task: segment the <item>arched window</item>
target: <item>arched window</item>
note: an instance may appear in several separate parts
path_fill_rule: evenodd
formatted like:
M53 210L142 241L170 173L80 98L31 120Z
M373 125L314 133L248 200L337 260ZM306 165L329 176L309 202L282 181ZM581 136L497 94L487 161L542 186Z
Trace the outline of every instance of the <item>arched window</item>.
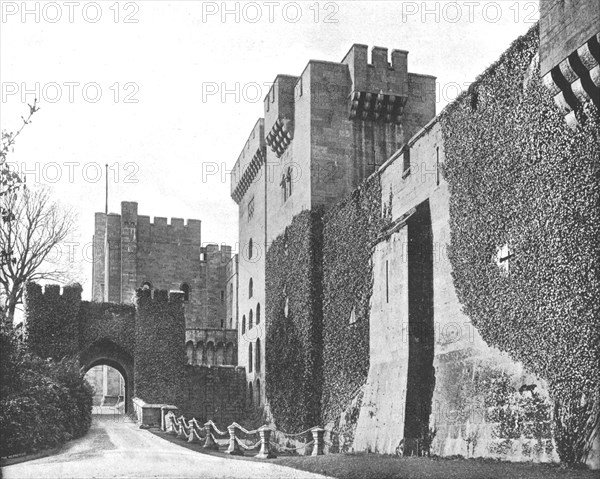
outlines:
M142 283L141 288L143 290L152 290L152 284L149 282L147 281Z
M215 350L214 343L212 342L208 342L206 350L206 364L210 366L216 365L215 364Z
M241 331L243 335L245 333L246 325L246 319L245 315L243 315L242 322L242 327Z
M186 283L182 283L180 287L180 289L184 294L184 301L187 302L189 301L190 297L190 288L188 284Z
M286 179L285 175L282 175L282 179L280 185L282 192L282 197L284 203L287 200L287 196Z
M260 303L257 303L256 310L256 325L260 324Z
M253 326L253 313L252 309L250 309L248 321L248 329L251 329Z
M249 283L249 288L248 286L249 294L249 298L252 298L253 294L253 280L254 279L250 278Z
M286 181L287 197L289 198L292 194L292 171L291 167L288 167L286 177Z
M196 364L195 363L195 353L194 346L192 341L187 341L186 346L187 364L192 365Z
M259 337L256 341L255 362L255 370L256 372L260 372L261 368L261 343Z
M248 358L249 372L251 373L253 370L253 358L252 343L249 343L248 348Z
M253 242L252 238L249 239L248 250L248 259L251 259L253 255Z

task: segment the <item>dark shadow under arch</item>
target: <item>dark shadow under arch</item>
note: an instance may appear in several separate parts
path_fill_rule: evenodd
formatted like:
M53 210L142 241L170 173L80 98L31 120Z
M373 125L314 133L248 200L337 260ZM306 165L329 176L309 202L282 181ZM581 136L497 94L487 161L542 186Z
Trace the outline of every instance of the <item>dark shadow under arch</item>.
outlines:
M125 384L125 412L128 413L132 411L132 397L134 389L134 364L133 357L124 349L108 339L102 339L97 341L82 351L79 355L80 364L84 374L94 366L105 365L112 367L118 371L123 377Z

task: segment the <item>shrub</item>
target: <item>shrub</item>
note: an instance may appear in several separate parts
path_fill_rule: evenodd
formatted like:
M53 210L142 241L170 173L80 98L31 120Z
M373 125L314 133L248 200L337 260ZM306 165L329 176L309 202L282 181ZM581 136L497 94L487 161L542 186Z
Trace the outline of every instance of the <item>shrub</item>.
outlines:
M57 446L72 438L82 436L90 428L93 390L84 378L76 360L66 358L61 361L43 360L30 352L22 345L18 344L12 332L5 329L0 332L0 341L2 348L0 355L0 434L0 453L1 457L31 452L46 448Z

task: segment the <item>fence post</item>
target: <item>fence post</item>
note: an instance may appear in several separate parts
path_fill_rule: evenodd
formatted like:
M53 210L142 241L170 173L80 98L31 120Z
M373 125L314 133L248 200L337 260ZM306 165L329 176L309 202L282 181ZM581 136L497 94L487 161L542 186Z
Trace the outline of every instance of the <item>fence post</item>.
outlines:
M272 430L265 425L260 427L259 431L261 442L261 447L259 453L255 457L260 459L275 458L276 456L271 448L270 441Z
M190 430L190 434L188 440L189 443L196 443L200 442L198 438L196 436L195 421L193 417L189 422Z
M218 450L218 445L214 440L212 436L212 423L213 422L209 421L208 422L204 424L205 429L206 433L206 438L205 443L203 447L209 449Z
M186 432L186 427L185 418L181 417L180 417L178 421L179 423L179 430L176 437L179 439L183 439L187 440L188 438Z
M175 436L177 435L177 429L175 425L176 417L174 413L170 412L165 416L165 430L167 434Z
M324 435L325 429L324 429L317 426L311 429L313 437L314 443L313 447L312 456L323 455L324 443Z
M228 449L225 453L232 455L243 455L243 452L237 442L236 437L236 433L237 423L234 423L228 426L228 431L230 436Z

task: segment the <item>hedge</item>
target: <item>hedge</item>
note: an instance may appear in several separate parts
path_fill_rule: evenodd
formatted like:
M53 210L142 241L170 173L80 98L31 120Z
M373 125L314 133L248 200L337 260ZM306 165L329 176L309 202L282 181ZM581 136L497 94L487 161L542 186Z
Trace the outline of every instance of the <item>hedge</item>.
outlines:
M59 445L70 439L82 436L86 433L91 424L93 390L84 377L76 360L64 359L58 362L51 360L44 360L28 351L24 346L18 344L12 332L3 330L0 334L0 432L0 455L4 457L32 452Z
M496 63L486 70L470 89L440 115L445 147L444 175L449 184L451 237L448 251L458 298L486 342L505 351L531 371L548 380L551 394L557 405L555 415L555 436L561 460L568 463L583 461L591 444L591 431L599 425L600 379L600 185L599 177L600 125L598 112L591 104L585 106L584 124L574 131L569 128L540 79L538 26L534 26L526 35L515 41ZM513 254L506 274L494 260L498 251L505 244Z

